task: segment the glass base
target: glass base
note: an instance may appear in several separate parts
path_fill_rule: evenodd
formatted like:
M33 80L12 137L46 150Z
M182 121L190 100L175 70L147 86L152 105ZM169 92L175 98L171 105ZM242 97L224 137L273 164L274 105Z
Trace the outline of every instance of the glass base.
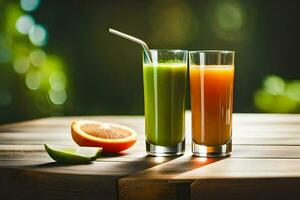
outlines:
M185 140L173 146L162 146L151 144L150 142L146 141L146 150L148 155L155 156L176 156L183 155L185 150Z
M231 141L226 144L217 146L212 146L200 145L193 142L192 145L192 151L194 156L205 157L223 157L230 156L232 151L232 141L230 140Z

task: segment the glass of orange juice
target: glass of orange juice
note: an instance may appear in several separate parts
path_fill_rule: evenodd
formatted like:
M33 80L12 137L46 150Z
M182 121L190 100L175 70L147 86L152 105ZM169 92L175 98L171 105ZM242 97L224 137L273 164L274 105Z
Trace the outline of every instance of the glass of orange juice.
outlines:
M208 157L213 157L230 156L232 149L232 122L233 100L234 76L234 51L205 50L203 51L193 51L189 52L189 65L191 102L192 118L192 151L195 156Z

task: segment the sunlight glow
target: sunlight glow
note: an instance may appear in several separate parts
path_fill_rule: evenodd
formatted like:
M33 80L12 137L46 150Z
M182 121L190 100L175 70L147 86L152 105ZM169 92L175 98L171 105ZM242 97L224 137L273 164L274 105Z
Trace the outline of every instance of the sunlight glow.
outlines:
M201 157L197 158L197 161L200 162L206 162L207 160L208 159L204 157Z
M162 163L168 159L165 157L154 157L154 162L157 164Z

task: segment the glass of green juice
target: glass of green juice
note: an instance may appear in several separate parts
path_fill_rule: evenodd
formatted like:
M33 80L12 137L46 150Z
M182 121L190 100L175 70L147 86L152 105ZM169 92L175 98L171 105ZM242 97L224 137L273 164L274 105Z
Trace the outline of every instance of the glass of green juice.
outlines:
M148 59L147 55L143 52L143 71L144 93L145 124L146 144L146 150L148 155L159 156L172 156L181 155L184 153L185 145L185 118L187 71L187 65L188 51L184 50L152 49L151 52L152 62Z

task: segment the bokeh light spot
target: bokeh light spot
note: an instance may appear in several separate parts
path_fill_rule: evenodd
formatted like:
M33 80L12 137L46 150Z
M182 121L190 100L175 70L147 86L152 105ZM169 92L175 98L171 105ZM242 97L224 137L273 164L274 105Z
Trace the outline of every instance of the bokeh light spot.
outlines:
M40 0L21 0L20 3L22 9L26 11L33 11L37 9L40 4Z
M296 101L300 102L300 81L298 80L296 81L294 81L290 83L286 86L286 92L287 96L288 96L292 99Z
M270 95L271 94L269 94L263 90L260 90L256 92L254 96L254 102L257 107L262 110L268 110L269 106L272 105L272 100L273 100Z
M151 28L149 33L150 37L150 41L154 44L162 45L166 45L170 46L170 44L175 46L179 45L183 45L191 41L196 34L198 30L198 24L196 23L196 19L190 6L186 1L154 1L150 12L157 13L154 15L149 15L150 28Z
M20 17L19 17L17 21L16 22L16 28L20 33L25 35L28 34L30 30L35 23L33 18L31 17L33 16L28 15L24 15Z
M240 30L243 25L243 17L241 9L238 5L230 3L226 2L228 3L222 3L218 4L216 12L217 20L218 25L224 30L226 31L230 31L235 32Z
M31 28L29 32L29 38L32 43L37 46L42 46L46 44L47 40L47 32L45 28L41 25L35 25L32 27Z
M20 56L16 58L13 63L14 70L18 73L22 74L27 72L29 68L29 61L28 57L24 56Z
M31 71L27 73L25 78L25 82L27 87L32 90L36 90L39 89L41 82L41 74L39 72L35 71Z
M263 83L263 84L265 91L266 91L271 94L280 94L284 92L285 88L285 84L284 80L279 77L274 75L269 75L271 76L266 77Z
M30 56L30 60L33 66L38 67L40 67L42 65L46 58L46 53L41 49L36 49L32 51L31 50Z
M255 93L254 98L254 102L256 107L264 112L283 113L297 112L300 107L300 80L286 81L282 78L278 76L274 75L270 75L264 79L263 83L263 87Z
M58 105L64 104L67 98L67 95L65 90L57 91L55 91L51 89L48 92L49 98L52 103Z
M208 13L210 21L212 28L215 33L219 38L227 41L236 42L241 41L247 39L254 29L253 20L248 20L254 18L255 14L251 8L251 16L249 16L249 8L246 9L242 2L234 1L217 1L211 12Z
M56 91L60 91L65 89L66 85L66 79L65 74L61 71L54 71L56 72L52 72L49 78L49 83L52 90Z
M9 106L12 102L12 96L10 92L6 90L1 89L0 92L0 106Z
M296 101L293 100L287 96L281 95L273 95L265 91L261 90L260 90L255 94L254 98L255 104L260 110L268 112L279 113L287 113L292 112L296 109L298 105Z

